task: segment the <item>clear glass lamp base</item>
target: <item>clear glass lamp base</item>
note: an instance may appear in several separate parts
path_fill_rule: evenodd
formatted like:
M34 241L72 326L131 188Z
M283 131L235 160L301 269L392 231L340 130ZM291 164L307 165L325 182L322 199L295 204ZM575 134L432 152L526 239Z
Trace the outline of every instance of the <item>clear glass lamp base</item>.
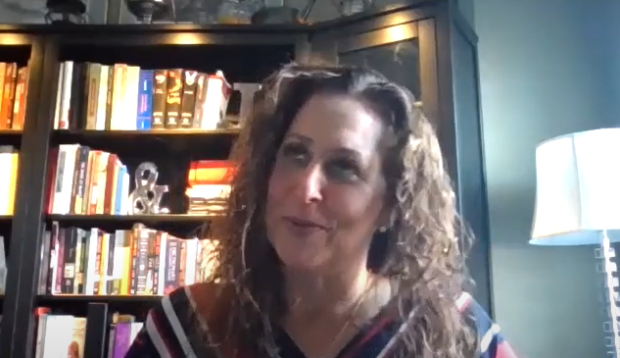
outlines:
M620 309L618 306L620 299L618 291L619 281L617 271L617 265L615 262L615 251L611 244L607 234L604 230L601 234L601 246L595 249L595 256L597 260L597 270L604 275L604 296L606 319L603 326L605 335L606 357L611 358L620 358Z

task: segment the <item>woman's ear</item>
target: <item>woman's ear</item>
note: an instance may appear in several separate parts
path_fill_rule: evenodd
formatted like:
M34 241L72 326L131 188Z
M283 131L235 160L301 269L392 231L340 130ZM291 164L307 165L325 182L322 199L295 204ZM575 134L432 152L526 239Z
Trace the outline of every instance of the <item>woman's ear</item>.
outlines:
M377 225L370 244L367 261L367 268L375 273L380 273L384 268L391 246L395 243L391 239L391 235L390 231L391 225L390 215L382 214L377 221Z
M392 217L392 206L390 205L384 205L378 216L376 224L376 231L382 232L386 232L391 227L393 222Z

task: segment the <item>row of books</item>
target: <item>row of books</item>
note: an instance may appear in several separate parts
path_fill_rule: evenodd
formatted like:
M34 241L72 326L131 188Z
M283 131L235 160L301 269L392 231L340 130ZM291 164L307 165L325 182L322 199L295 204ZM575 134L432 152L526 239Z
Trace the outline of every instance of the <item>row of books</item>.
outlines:
M28 67L22 67L15 63L0 62L0 130L7 129L12 129L19 130L23 129L25 118L25 108L27 93L28 73L29 75Z
M50 214L80 214L84 215L101 214L111 214L122 215L128 212L128 199L130 188L130 176L125 165L121 162L116 154L106 152L75 144L65 144L51 150L49 156L49 166L47 182L47 209Z
M132 230L120 230L108 232L95 228L88 230L73 227L62 228L54 221L50 230L45 233L38 294L130 295L164 295L181 286L207 280L215 264L213 253L218 240L208 239L180 239L165 232L150 229L141 224L136 224Z
M174 129L180 128L210 130L218 128L223 122L232 90L221 71L211 74L203 73L189 69L144 69L137 66L122 64L79 63L65 60L60 66L54 123L54 129L121 130L146 130L167 128Z
M104 332L108 342L102 345L108 349L104 356L114 358L123 358L136 336L143 326L143 322L137 322L134 316L114 314L110 323L104 316L82 317L63 314L56 314L48 308L37 308L37 328L35 352L35 358L56 358L60 357L79 358L93 356L86 351L87 333L87 324L97 328L94 333ZM98 326L103 326L100 330Z
M106 214L111 215L124 215L129 213L129 197L131 177L126 166L119 160L118 155L75 144L64 144L51 150L49 156L47 207L47 213L63 215L69 214L80 215ZM191 162L188 173L186 194L190 202L189 214L203 214L208 215L221 213L224 209L230 188L230 182L235 169L235 163L227 160L221 161L202 160ZM3 157L0 153L0 164Z
M17 178L19 159L19 152L12 146L0 146L0 170L3 174L0 177L0 215L13 215L15 202L15 195L17 182Z
M188 198L189 206L187 214L191 215L203 215L207 216L224 214L226 209L231 188L230 184L236 170L235 161L225 160L220 161L204 160L202 161L194 161L190 163L190 169L188 175L187 187L185 193Z

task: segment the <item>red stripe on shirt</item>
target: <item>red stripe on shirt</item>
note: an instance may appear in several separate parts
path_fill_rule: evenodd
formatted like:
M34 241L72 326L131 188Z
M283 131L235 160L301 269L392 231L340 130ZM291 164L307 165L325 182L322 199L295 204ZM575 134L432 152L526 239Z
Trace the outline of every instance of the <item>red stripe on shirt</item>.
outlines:
M509 344L505 341L503 341L497 345L497 348L496 353L494 358L518 358L516 354Z

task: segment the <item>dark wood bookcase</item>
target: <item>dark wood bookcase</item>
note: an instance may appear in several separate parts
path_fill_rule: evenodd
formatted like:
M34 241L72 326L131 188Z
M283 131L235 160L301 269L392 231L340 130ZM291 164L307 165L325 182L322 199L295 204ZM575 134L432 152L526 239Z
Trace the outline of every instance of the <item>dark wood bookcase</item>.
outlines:
M460 211L478 239L470 255L469 268L476 283L474 294L483 307L491 309L491 286L487 201L482 145L476 37L470 26L461 16L452 0L419 1L307 26L197 25L121 25L115 26L81 25L72 26L0 25L0 62L16 62L30 66L24 131L0 130L0 145L13 145L20 149L20 157L14 216L0 218L0 235L7 237L8 262L7 290L2 300L3 317L0 328L0 358L32 358L36 335L34 309L38 306L66 307L83 312L99 309L102 303L122 307L127 310L149 308L159 297L95 296L37 296L44 226L53 220L65 225L116 229L127 228L137 221L159 229L186 232L213 218L191 216L178 212L168 215L114 216L48 215L44 204L48 151L59 144L78 143L148 159L150 155L173 166L159 170L182 170L197 153L208 159L225 159L237 133L226 131L199 132L178 130L120 131L54 130L53 122L58 72L62 61L113 63L133 63L149 68L193 68L205 71L223 70L230 82L257 82L286 62L319 60L370 66L409 88L417 97L426 113L434 122L445 155L447 167L457 188ZM95 352L85 352L86 357L100 358Z

